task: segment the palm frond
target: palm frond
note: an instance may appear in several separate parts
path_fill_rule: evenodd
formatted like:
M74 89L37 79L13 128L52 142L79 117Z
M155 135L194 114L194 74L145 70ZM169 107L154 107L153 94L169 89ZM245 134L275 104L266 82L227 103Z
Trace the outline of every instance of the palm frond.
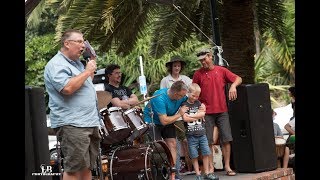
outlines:
M42 1L40 1L35 7L32 11L27 14L26 23L27 27L31 28L33 27L37 27L35 26L39 25L41 19L41 15L42 13L45 9L46 4L44 0Z
M256 5L258 20L259 27L262 34L268 30L271 29L273 30L273 37L279 41L280 43L284 38L286 30L285 32L285 28L283 20L284 19L285 9L284 5L283 0L258 0L260 1L256 1Z
M196 32L195 23L193 23L194 19L198 21L196 17L199 7L199 2L192 0L186 1L176 1L174 6L169 6L159 7L157 14L155 19L154 17L154 31L152 44L151 53L154 57L160 57L165 53L163 52L171 51L179 47L183 43L187 41L191 36L193 32Z

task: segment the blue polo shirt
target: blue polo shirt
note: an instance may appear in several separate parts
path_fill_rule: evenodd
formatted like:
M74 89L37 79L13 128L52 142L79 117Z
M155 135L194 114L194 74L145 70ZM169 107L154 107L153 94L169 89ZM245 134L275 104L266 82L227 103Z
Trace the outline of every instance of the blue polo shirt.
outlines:
M152 121L150 114L150 112L152 109L153 114L153 118L154 124L159 125L161 125L160 118L159 120L159 115L162 115L173 116L177 111L183 102L187 100L187 95L182 98L178 100L171 100L167 94L168 88L165 88L158 90L152 95L158 97L152 98L144 109L144 121L147 123L151 123ZM151 104L151 110L150 108L150 103Z

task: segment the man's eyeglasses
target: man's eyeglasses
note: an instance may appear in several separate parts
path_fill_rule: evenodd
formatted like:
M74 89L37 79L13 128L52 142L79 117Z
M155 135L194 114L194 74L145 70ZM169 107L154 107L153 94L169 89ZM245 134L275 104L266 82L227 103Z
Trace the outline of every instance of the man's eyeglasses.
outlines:
M210 52L202 51L204 52L200 52L195 55L198 57L204 55L205 55Z
M67 41L71 41L75 42L79 44L82 44L86 41L82 40L69 40L71 39L67 40Z

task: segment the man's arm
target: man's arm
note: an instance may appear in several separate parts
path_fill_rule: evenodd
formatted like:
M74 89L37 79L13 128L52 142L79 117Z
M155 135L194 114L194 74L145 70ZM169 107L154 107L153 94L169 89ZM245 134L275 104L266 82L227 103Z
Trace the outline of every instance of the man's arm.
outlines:
M66 85L61 91L64 95L70 95L72 94L80 88L87 79L89 77L90 77L93 72L88 71L90 70L85 70L85 71L76 76L72 77Z
M134 94L132 93L129 99L127 100L130 105L134 105L138 103L139 102L138 97Z
M96 64L95 60L91 60L87 62L86 68L83 72L76 76L72 77L66 85L61 91L62 93L66 95L70 95L72 94L80 88L90 75L93 81L94 73L95 69L96 71Z
M159 115L159 118L162 125L166 125L170 124L174 122L185 114L188 109L188 107L186 106L181 106L180 110L179 108L179 113L177 113L171 116L167 116L166 114L162 115Z
M234 100L237 98L237 92L236 87L240 85L242 82L242 78L239 76L238 75L236 79L231 85L229 91L229 100L233 101Z
M295 135L295 131L292 129L290 124L288 122L284 127L289 133L291 135Z

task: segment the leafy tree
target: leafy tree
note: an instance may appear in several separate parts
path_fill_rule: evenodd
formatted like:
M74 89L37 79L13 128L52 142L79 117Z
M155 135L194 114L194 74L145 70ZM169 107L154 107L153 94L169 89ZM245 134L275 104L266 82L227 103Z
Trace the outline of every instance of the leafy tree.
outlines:
M53 43L54 39L54 34L48 34L50 35L39 36L35 37L32 39L26 42L25 57L25 84L30 85L43 87L44 85L44 78L43 76L44 68L47 62L56 54L58 49L53 47L52 41Z
M262 50L259 55L258 53L255 60L255 82L259 83L264 82L268 83L270 88L272 99L274 106L278 106L289 103L290 99L287 92L289 87L295 84L294 76L295 74L294 68L295 66L295 44L294 40L295 34L295 21L294 0L286 0L284 3L285 7L284 20L285 27L284 38L280 41L275 38L274 32L272 28L269 28L263 35L261 39Z
M150 44L151 48L149 53L156 58L160 58L167 52L174 51L195 34L200 41L215 45L205 35L211 34L212 30L212 21L210 7L210 0L178 0L174 1L166 0L152 0L148 1L140 0L133 1L113 0L104 1L104 0L57 0L50 4L51 7L58 7L56 13L60 14L56 31L56 40L65 29L71 28L80 29L90 41L94 42L99 45L99 51L105 52L114 48L117 54L127 55L133 50L146 27L152 26L152 40ZM254 83L254 56L255 52L254 23L254 19L258 20L257 25L259 25L258 32L264 33L266 27L273 27L277 40L281 40L283 24L282 20L283 12L282 0L235 0L233 1L218 1L219 5L217 9L221 18L221 37L224 50L224 57L229 61L230 69L237 73L244 79L244 83Z

